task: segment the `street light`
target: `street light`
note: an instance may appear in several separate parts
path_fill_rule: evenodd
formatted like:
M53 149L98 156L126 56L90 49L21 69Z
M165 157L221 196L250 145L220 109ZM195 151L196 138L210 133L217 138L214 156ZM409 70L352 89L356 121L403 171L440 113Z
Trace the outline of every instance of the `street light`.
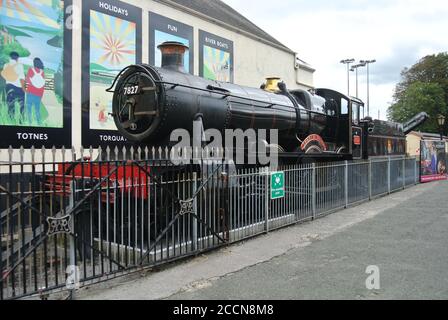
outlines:
M365 64L359 63L361 64L353 65L350 71L355 72L356 70L356 98L359 98L358 81L358 69L362 67L364 67L367 65Z
M369 65L377 62L375 61L377 60L361 60L360 63L363 64L367 65L367 113L369 117L370 115L370 74Z
M344 59L346 60L341 60L340 63L343 64L347 65L347 73L348 91L348 96L350 96L350 65L355 62L355 59Z
M446 120L445 116L441 115L439 115L437 119L439 127L440 133L440 138L442 142L443 140L444 128L445 124L445 120Z

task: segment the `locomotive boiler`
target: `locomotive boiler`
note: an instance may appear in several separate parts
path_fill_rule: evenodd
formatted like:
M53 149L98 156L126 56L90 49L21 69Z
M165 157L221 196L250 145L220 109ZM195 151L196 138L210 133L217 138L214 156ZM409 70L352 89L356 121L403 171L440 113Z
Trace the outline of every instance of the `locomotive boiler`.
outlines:
M359 100L328 89L318 89L313 92L302 90L288 90L285 84L277 78L271 78L259 88L254 88L204 79L184 72L184 55L189 48L178 42L166 42L159 46L162 54L162 67L158 68L147 64L132 65L121 71L109 91L113 92L113 117L119 132L130 142L155 146L170 146L170 134L177 129L185 129L192 132L194 120L200 118L204 129L216 129L222 132L228 129L266 129L277 129L279 136L278 145L270 145L280 150L280 155L296 155L319 154L348 160L366 157L365 149L367 145L368 132L373 130L373 119L363 117L364 104Z
M191 131L194 119L199 115L202 119L205 129L213 128L222 131L229 129L278 129L281 149L290 152L297 151L304 140L311 135L315 135L335 145L334 150L348 150L346 141L337 141L343 130L337 120L340 106L333 100L328 102L325 98L302 90L288 91L283 83L274 81L275 85L261 89L208 80L188 74L184 70L184 55L188 48L178 43L163 43L159 48L162 52L162 67L158 68L144 64L130 66L121 72L116 80L113 103L113 115L118 130L131 142L161 145L168 145L171 132L176 129L181 128ZM321 144L314 145L313 150L317 147L327 152L328 147ZM301 150L306 152L311 150Z

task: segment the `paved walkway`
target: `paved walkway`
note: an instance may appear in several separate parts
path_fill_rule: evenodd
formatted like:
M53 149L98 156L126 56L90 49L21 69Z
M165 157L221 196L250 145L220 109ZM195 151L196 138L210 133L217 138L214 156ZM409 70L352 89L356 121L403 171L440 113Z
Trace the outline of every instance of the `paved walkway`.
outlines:
M317 221L284 229L186 262L157 273L117 280L95 288L81 291L77 298L84 299L303 299L448 299L448 182L438 182L418 186L363 205L339 212ZM366 289L366 268L371 265L378 266L380 273L380 289L371 291Z

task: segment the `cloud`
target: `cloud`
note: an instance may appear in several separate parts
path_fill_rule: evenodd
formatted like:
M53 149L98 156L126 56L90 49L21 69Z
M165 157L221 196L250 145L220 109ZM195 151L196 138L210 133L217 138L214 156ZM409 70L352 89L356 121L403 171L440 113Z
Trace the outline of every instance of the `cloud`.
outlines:
M404 68L412 66L413 64L421 58L419 51L419 46L414 44L404 45L397 46L391 49L391 53L383 57L377 64L373 65L370 72L371 76L370 80L373 85L390 84L395 84L400 81L400 75Z
M376 59L377 63L371 65L371 109L378 109L385 117L387 107L392 101L393 89L400 78L400 74L403 69L411 66L424 56L444 51L448 49L448 39L445 34L448 29L448 7L444 0L379 0L375 1L361 0L313 0L284 0L278 1L258 0L255 7L253 1L233 0L223 0L287 46L298 52L300 57L317 69L315 76L315 85L319 87L327 87L344 92L347 91L346 69L338 62L344 58L367 59ZM360 70L359 84L361 88L366 87L365 71ZM366 100L366 90L360 90L360 98ZM355 86L353 76L351 87Z

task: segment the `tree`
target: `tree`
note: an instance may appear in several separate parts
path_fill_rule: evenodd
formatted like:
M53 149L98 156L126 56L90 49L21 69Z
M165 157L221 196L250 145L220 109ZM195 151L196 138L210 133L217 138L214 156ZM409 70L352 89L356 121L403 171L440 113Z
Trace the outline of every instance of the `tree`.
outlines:
M410 68L406 68L401 72L402 80L396 87L394 95L394 104L388 109L388 115L390 120L400 122L410 120L415 114L423 111L428 113L431 118L421 129L430 132L439 133L436 117L440 114L444 114L448 119L448 52L435 55L430 55L423 58Z
M404 91L400 100L389 108L389 117L394 121L403 123L409 120L417 114L423 111L427 113L431 118L423 125L419 129L424 132L439 133L439 127L437 121L437 116L440 114L448 114L448 109L445 100L445 93L441 86L437 83L426 83L417 81L409 85L405 91Z

